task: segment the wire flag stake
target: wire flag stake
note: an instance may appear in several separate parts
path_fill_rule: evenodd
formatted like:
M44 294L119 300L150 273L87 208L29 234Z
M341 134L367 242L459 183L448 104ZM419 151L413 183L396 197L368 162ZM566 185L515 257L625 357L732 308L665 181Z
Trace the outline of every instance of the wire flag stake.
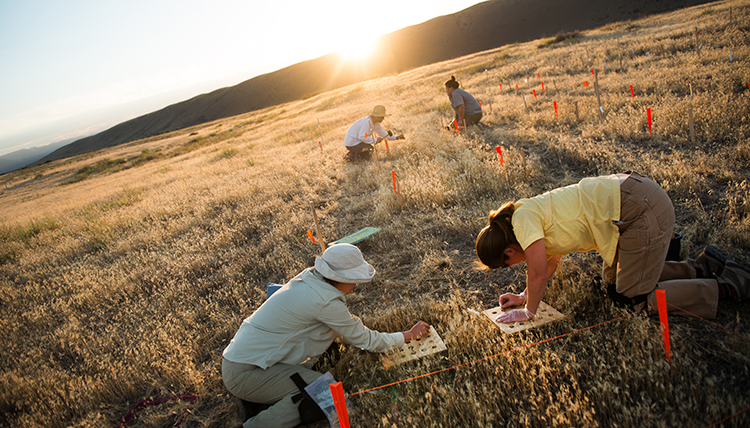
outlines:
M655 290L656 295L659 315L665 351L665 356L668 363L671 363L671 355L669 334L668 321L666 302L666 295L665 290Z
M341 382L330 383L329 386L333 400L336 410L338 418L339 423L341 428L350 428L344 392L343 387Z
M500 146L496 146L496 150L498 155L498 159L500 163L501 166L504 166L504 160L501 147Z

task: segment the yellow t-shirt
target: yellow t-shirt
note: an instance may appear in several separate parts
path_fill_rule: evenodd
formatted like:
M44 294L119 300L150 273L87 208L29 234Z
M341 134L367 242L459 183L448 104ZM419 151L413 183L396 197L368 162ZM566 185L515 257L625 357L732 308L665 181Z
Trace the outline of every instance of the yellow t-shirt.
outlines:
M516 209L512 217L512 223L515 235L524 251L531 243L543 238L548 256L567 254L574 251L584 252L596 249L608 265L613 264L620 232L614 222L620 219L620 182L617 175L584 178L577 184L555 189L538 196L520 200L515 203Z

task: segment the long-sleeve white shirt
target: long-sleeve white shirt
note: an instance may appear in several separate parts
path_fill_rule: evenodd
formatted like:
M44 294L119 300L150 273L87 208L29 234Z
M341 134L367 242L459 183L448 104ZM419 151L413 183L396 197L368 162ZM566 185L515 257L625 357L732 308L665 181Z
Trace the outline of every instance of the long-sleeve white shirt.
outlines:
M223 357L232 362L255 365L265 369L277 363L312 365L327 349L339 334L352 345L369 351L384 352L394 346L404 345L404 335L400 333L383 333L367 329L360 320L348 311L344 298L345 294L326 282L312 268L308 268L278 290L248 318L244 320L234 337L223 353Z
M344 145L348 147L353 147L361 143L373 144L378 138L386 138L390 140L395 140L397 136L388 136L387 132L382 127L380 123L373 122L371 118L368 116L356 121L348 130L345 138Z

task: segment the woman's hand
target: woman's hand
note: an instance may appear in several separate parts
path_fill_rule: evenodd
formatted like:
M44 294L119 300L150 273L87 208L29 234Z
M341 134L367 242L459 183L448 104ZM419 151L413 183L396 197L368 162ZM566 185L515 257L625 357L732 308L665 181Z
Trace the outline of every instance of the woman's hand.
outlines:
M529 320L533 318L536 315L528 310L529 309L524 308L522 309L515 309L507 312L500 316L496 318L496 322L507 323L521 322Z
M413 340L419 339L425 335L429 332L430 328L429 324L428 324L423 321L419 321L408 331L401 333L404 335L404 339L407 343Z
M510 293L505 293L500 298L500 305L503 310L507 307L510 307L522 305L526 303L526 297L525 293L518 294Z

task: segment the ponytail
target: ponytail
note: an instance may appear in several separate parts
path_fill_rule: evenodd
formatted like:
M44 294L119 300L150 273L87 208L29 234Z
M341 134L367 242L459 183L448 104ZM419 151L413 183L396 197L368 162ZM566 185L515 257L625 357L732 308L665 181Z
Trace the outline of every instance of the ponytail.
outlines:
M485 266L491 269L496 269L501 267L505 267L506 256L504 252L506 248L513 244L519 244L513 231L512 220L512 216L515 210L515 206L514 202L508 202L496 210L490 212L488 218L488 225L480 231L475 244L475 248L480 262Z
M456 81L455 76L451 76L451 79L445 82L445 86L451 88L457 89L459 87L459 83Z

